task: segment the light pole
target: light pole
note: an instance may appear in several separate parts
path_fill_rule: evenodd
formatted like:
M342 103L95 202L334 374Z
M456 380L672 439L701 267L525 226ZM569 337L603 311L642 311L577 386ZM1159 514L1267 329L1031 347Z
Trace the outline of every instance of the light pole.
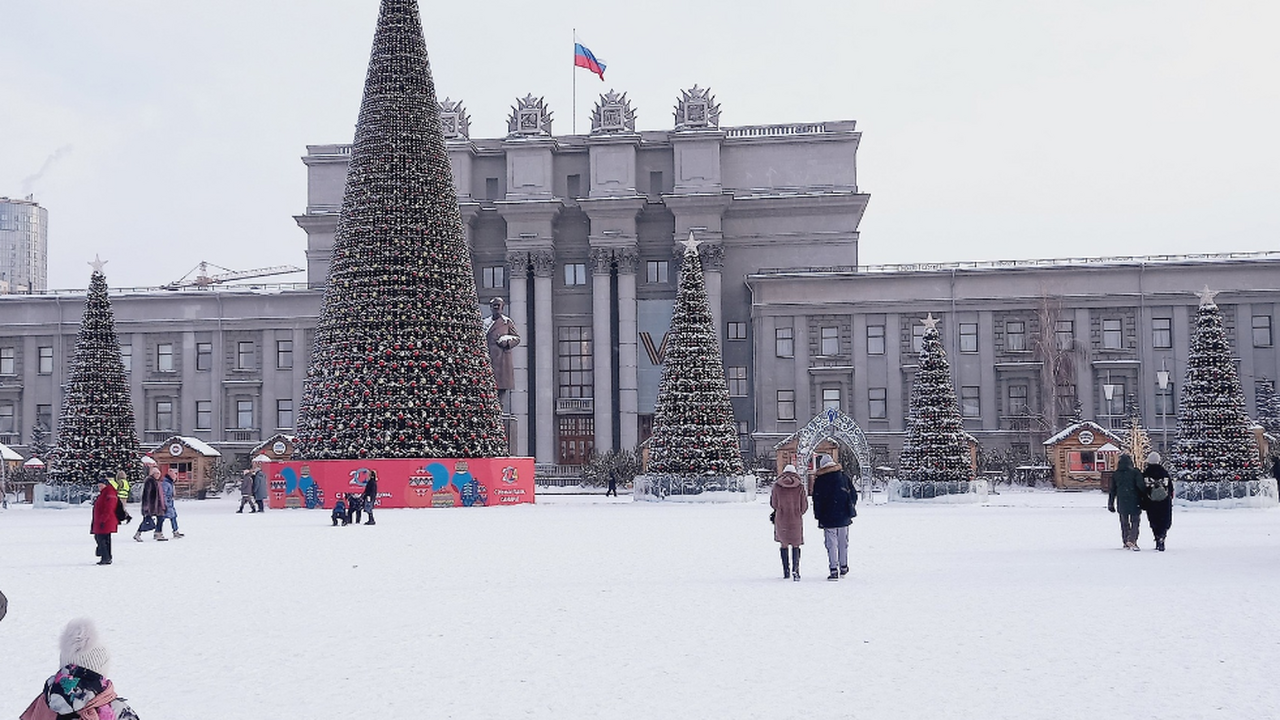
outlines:
M1169 386L1170 374L1167 370L1165 360L1162 359L1162 368L1157 373L1158 386L1161 391L1162 399L1160 410L1162 418L1162 449L1164 454L1168 455L1167 424L1167 419L1171 403L1169 398L1165 393Z
M1103 386L1104 397L1106 401L1106 412L1108 419L1108 425L1109 429L1115 429L1114 424L1114 416L1112 402L1118 386L1111 383L1111 378L1110 371L1107 372L1107 382Z

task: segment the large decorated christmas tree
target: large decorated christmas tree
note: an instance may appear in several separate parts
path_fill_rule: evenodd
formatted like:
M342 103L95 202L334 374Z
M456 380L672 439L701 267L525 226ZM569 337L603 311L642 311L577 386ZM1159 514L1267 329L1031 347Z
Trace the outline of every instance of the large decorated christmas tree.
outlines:
M1171 463L1175 479L1201 483L1257 479L1260 468L1257 445L1244 413L1244 397L1224 328L1222 313L1213 299L1215 293L1206 288L1202 291L1189 351L1178 416L1178 438L1171 452Z
M925 326L916 374L911 390L906 435L899 459L899 477L905 481L928 482L949 482L971 480L973 472L970 456L970 437L964 430L949 366L937 327L938 320L930 314L923 322Z
M416 0L383 0L373 43L326 288L299 415L297 452L305 459L492 457L507 455L507 446L493 373L484 341L473 273L448 158Z
M679 284L655 408L653 432L649 440L648 474L686 477L711 476L726 477L743 475L743 466L733 411L729 398L715 323L708 300L697 243L691 234L684 251Z
M123 469L133 481L141 479L140 451L129 387L124 368L105 277L102 271L104 262L95 260L75 349L68 369L65 392L59 418L57 441L48 464L49 480L54 483L92 483L104 475L114 476Z

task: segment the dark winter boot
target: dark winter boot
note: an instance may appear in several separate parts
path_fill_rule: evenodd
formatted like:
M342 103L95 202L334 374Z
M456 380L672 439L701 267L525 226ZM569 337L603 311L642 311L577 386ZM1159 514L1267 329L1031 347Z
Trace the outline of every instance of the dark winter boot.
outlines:
M1165 551L1165 538L1158 538L1156 541L1156 549L1161 552Z
M789 579L791 576L790 562L788 549L785 547L780 547L780 554L783 572L783 579Z
M840 576L838 568L831 568L827 579L830 581L838 581L840 578Z
M797 546L792 548L792 580L798 582L800 579L800 566L801 548Z

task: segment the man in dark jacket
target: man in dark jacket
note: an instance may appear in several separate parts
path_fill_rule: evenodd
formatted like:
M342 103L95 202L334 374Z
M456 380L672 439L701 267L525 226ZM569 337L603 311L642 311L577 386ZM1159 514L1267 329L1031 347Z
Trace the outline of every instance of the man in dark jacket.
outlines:
M848 528L856 512L857 493L851 481L836 461L824 454L819 460L812 492L814 515L824 532L824 543L827 551L829 564L829 580L835 581L848 573Z
M362 494L363 502L368 518L364 525L372 525L376 524L374 518L374 505L375 507L378 492L376 471L371 468L369 470L369 476Z
M253 488L255 481L255 472L253 468L246 468L242 474L242 479L240 484L241 500L237 513L242 513L247 503L250 509L250 513L256 513L256 508L253 493Z
M1137 544L1141 517L1141 499L1144 495L1145 485L1141 472L1134 467L1132 457L1128 454L1122 454L1119 458L1116 471L1112 474L1108 505L1109 512L1118 512L1124 547L1136 551L1140 550Z
M267 480L266 475L262 467L262 459L255 459L253 466L254 469L252 485L254 502L256 503L258 512L264 512L264 502L267 497Z

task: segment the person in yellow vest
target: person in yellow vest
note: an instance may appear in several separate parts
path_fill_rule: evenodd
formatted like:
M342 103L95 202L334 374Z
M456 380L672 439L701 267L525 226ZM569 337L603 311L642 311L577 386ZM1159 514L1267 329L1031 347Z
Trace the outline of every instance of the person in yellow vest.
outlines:
M112 486L116 489L120 502L124 503L129 501L130 486L127 474L122 470L118 470L114 478L111 482Z

